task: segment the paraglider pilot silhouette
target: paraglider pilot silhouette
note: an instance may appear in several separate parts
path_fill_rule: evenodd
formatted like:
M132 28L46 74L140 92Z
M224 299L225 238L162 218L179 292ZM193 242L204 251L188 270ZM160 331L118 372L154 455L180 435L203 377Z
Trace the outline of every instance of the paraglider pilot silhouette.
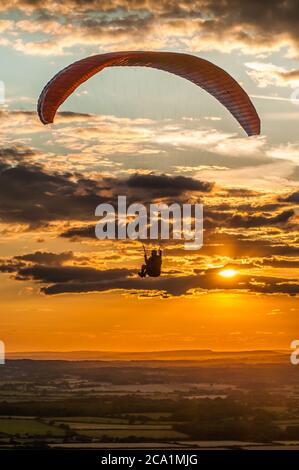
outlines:
M144 247L143 245L144 252L144 256L145 264L142 265L141 270L138 274L139 276L143 278L147 275L151 277L159 277L161 273L162 259L162 251L161 249L157 250L152 250L151 255L149 258L147 255Z

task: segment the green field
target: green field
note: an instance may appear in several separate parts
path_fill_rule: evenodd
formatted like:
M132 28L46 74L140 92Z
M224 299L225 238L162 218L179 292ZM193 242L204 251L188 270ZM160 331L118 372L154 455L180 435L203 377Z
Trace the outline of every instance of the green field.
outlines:
M183 439L187 436L182 433L172 430L172 423L163 423L157 422L157 416L155 416L156 420L141 424L130 424L127 419L115 418L71 418L55 419L55 424L59 426L62 424L66 425L77 434L81 436L85 436L96 439L109 438L114 439L125 439L129 437L148 439L152 440L153 439Z
M70 427L72 422L79 423L77 422L84 423L115 424L113 423L122 424L120 423L125 424L129 421L127 419L123 418L100 417L87 417L81 416L79 417L54 417L50 419L56 422L54 423L64 423L69 425Z
M185 434L174 431L171 429L159 430L161 429L145 429L141 430L131 429L128 425L127 429L100 430L78 430L78 433L82 436L86 436L95 438L100 439L105 436L111 438L121 439L126 438L133 437L137 438L162 440L167 439L184 439L187 437Z
M2 433L13 436L19 435L20 436L65 436L65 431L56 426L52 426L48 424L38 421L34 419L30 419L0 418L0 433Z
M173 430L171 423L160 423L155 420L145 424L129 424L127 419L121 418L98 418L86 417L44 418L42 422L33 417L29 418L11 417L0 418L0 434L2 433L4 437L18 436L20 440L41 437L45 440L47 438L61 438L65 437L67 431L59 426L65 425L72 431L78 435L100 440L104 438L112 439L126 439L130 437L138 439L163 440L182 439L187 438L185 434Z

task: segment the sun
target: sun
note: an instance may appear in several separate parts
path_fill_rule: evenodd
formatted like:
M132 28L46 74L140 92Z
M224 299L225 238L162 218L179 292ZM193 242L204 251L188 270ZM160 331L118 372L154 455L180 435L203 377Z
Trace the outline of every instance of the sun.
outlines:
M237 273L237 271L233 269L225 269L221 271L218 274L223 277L228 278L234 277Z

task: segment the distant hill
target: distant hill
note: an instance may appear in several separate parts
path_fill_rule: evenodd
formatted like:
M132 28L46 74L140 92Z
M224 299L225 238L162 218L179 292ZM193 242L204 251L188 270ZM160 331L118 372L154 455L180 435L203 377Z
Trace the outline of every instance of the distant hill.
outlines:
M289 359L289 351L263 350L235 351L190 350L166 350L164 351L133 352L95 351L66 351L68 352L54 351L22 352L13 352L5 354L7 359L24 359L43 360L98 361L193 361L211 364L227 362L234 363L282 363Z

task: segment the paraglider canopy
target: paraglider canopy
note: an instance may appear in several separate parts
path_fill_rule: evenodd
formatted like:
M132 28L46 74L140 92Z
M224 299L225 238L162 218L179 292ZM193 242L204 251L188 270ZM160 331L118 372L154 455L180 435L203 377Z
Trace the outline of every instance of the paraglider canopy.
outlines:
M233 115L249 136L260 134L260 120L255 108L249 97L242 87L225 71L211 62L193 55L170 52L128 51L94 55L73 63L56 74L43 89L38 101L38 115L43 124L52 123L59 107L76 88L97 73L107 67L124 66L140 66L153 68L166 71L187 79L208 92L218 100Z

